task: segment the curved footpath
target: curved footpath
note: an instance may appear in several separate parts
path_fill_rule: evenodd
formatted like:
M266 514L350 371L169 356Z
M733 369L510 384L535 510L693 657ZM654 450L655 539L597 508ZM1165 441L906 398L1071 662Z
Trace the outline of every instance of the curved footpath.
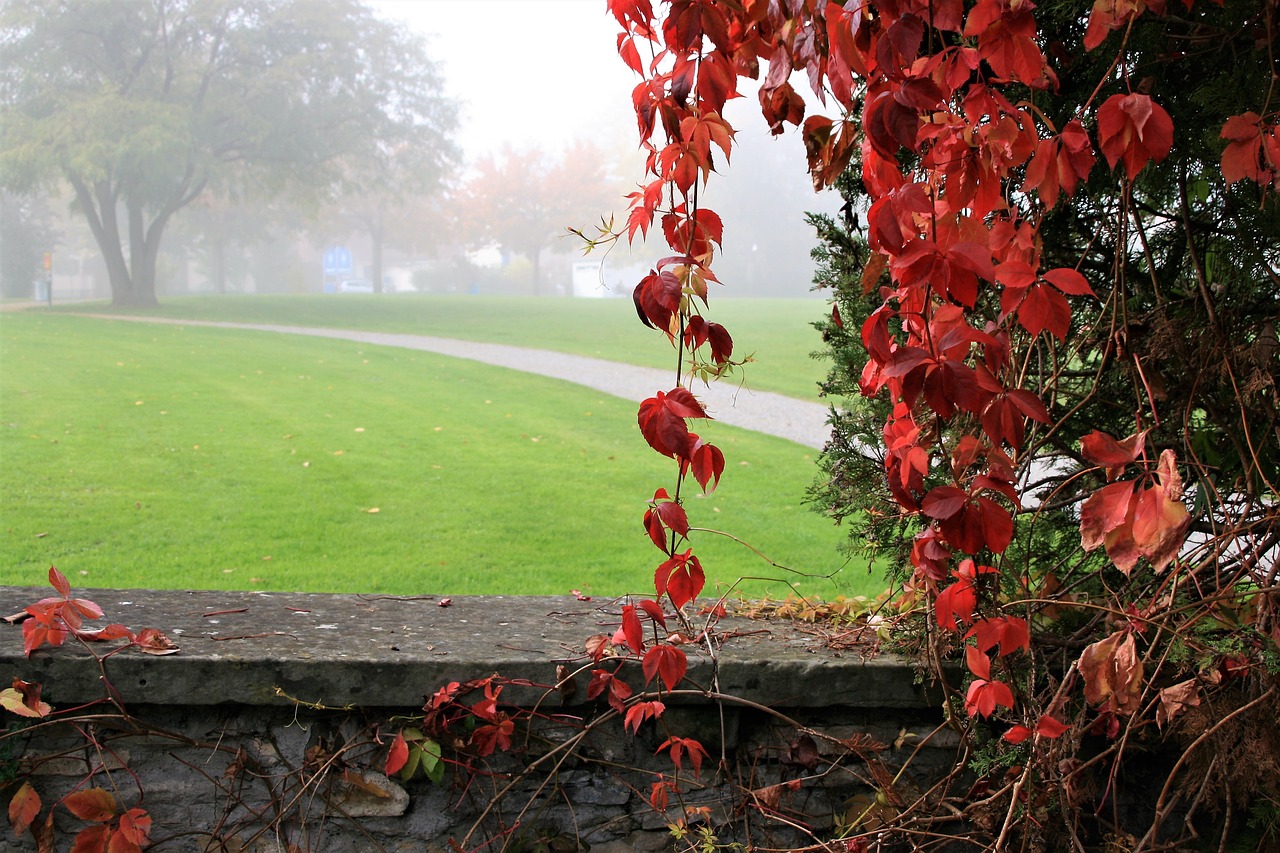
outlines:
M672 372L545 350L418 335L276 325L114 315L86 315L109 319L191 326L203 326L306 335L433 352L567 381L636 402L673 386ZM713 418L724 423L789 440L812 448L821 449L830 435L827 406L778 394L747 389L728 381L714 383L695 392Z

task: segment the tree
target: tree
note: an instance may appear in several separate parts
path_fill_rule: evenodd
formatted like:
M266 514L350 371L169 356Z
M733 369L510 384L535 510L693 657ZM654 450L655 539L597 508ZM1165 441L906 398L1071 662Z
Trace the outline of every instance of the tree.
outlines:
M557 159L535 146L518 150L505 145L500 157L486 156L475 164L476 173L461 193L459 206L466 230L477 240L497 243L505 253L523 255L532 263L532 284L535 295L542 292L541 260L543 252L554 245L568 227L579 226L594 219L616 196L609 182L602 153L594 145L578 140Z
M949 721L979 777L972 788L960 773L920 796L885 790L911 843L943 845L959 837L933 828L966 817L967 836L984 849L1079 849L1124 838L1140 849L1170 849L1212 833L1224 850L1240 810L1255 805L1267 824L1258 849L1274 841L1275 766L1280 614L1275 596L1280 546L1277 304L1280 300L1280 113L1274 100L1280 8L1275 0L1155 2L984 0L744 3L683 0L611 0L621 58L642 78L633 93L649 182L633 196L626 236L660 225L672 252L634 290L642 322L693 347L716 342L702 313L723 222L701 203L700 190L735 151L734 129L722 116L740 77L765 73L758 102L773 130L799 126L816 188L838 184L847 201L842 222L819 218L836 303L825 333L839 359L829 389L866 398L837 416L821 498L897 565L893 626L902 648L917 648L946 690ZM657 590L679 607L702 588L702 566L682 547L690 527L678 491L656 493L644 523L669 560L659 567ZM702 442L688 427L707 415L685 387L644 401L638 419L648 444L698 474ZM791 79L798 70L833 116L811 115ZM946 662L959 657L967 671L960 684ZM701 469L707 483L718 480L723 463Z
M383 265L384 249L389 241L412 240L416 235L406 234L404 227L413 218L407 215L428 203L446 184L446 167L456 160L458 153L448 140L441 136L428 144L404 144L391 148L380 149L375 162L351 162L352 174L347 183L350 188L337 198L338 216L351 228L362 231L369 236L371 251L370 275L375 293L383 291Z
M55 235L47 207L41 200L0 191L0 295L26 298L33 294L33 285L41 271L44 253L53 251Z
M452 104L440 95L440 81L420 42L403 30L380 21L355 0L153 0L126 4L107 0L11 0L0 13L0 184L23 191L67 180L105 258L115 305L143 306L156 304L155 262L163 236L174 214L205 192L250 198L286 192L315 205L351 180L370 185L391 149L420 145L424 158L449 159L443 140L455 123Z

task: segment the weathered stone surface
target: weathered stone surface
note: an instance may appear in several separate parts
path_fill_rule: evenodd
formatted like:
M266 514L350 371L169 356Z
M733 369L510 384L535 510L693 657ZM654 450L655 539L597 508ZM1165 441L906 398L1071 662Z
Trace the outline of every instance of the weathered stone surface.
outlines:
M869 738L890 745L879 757L895 767L942 719L903 662L833 650L791 624L730 618L720 624L726 639L718 654L718 672L695 644L684 693L662 697L668 708L660 723L646 722L633 734L599 702L585 699L592 664L582 651L585 638L610 631L620 618L617 604L549 598L456 597L444 608L437 598L88 590L76 593L103 606L108 621L161 629L183 646L179 654L158 658L127 649L104 662L107 677L129 714L123 718L109 702L93 706L92 746L72 727L43 726L20 741L20 766L48 804L87 784L115 786L125 807L143 803L166 850L446 851L466 837L469 850L568 839L594 851L683 849L666 827L683 816L710 824L723 842L737 841L732 821L751 816L751 838L772 837L780 850L807 840L751 805L755 790L777 784L780 806L801 810L814 830L829 826L848 800L866 791L863 774L804 770L788 757L797 733L770 708L812 731L843 739ZM383 775L389 733L421 721L423 700L442 685L496 674L531 685L504 683L504 710L536 709L535 722L518 724L515 750L486 757L471 775L460 769L469 728L441 735L449 764L440 786L419 777L402 784ZM106 697L98 662L76 642L23 657L20 627L0 624L0 684L14 677L44 683L44 698L60 709ZM710 756L695 777L688 757L677 774L661 745L671 734L704 742ZM0 613L12 613L48 594L46 589L0 587ZM563 760L534 765L540 753L602 718ZM651 787L659 779L679 781L665 815L648 806ZM85 825L61 808L54 810L59 850ZM572 699L548 690L560 665L580 671ZM0 853L34 851L34 841L0 834ZM820 762L857 761L818 736ZM717 704L691 687L713 684L736 700ZM954 739L944 730L934 735L939 770ZM637 690L643 689L638 665L622 672ZM99 770L105 754L111 778Z
M414 707L443 683L494 672L540 684L556 683L556 665L582 663L585 638L613 630L620 618L617 603L546 597L453 597L446 608L441 598L207 591L91 590L76 590L76 595L98 602L109 621L160 629L181 645L181 653L161 658L130 651L112 657L107 673L123 701L169 704L291 704L293 700L333 707ZM762 704L779 707L925 707L931 702L899 660L887 657L864 659L855 652L833 652L787 623L729 617L719 626L728 638L719 652L719 691ZM0 667L15 676L50 685L45 698L61 703L88 701L103 695L98 669L76 643L23 658L19 627L0 623ZM51 592L42 588L0 587L0 613L14 613ZM695 684L712 684L712 662L698 646L690 645L689 680ZM533 690L521 697L514 689L507 695L515 702L534 700Z

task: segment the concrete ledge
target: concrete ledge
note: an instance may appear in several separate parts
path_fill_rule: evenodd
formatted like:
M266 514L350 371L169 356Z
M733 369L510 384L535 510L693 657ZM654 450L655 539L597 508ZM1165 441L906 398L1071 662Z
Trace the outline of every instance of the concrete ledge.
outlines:
M109 679L126 703L284 705L291 701L276 694L277 687L295 699L335 707L414 707L442 684L494 674L546 686L556 684L556 666L585 664L584 641L592 635L611 632L619 622L620 603L600 600L581 602L569 597L453 597L445 607L437 596L411 597L207 591L88 590L73 592L102 606L106 622L120 622L131 628L158 627L182 647L179 654L158 658L127 649L108 661ZM934 708L910 666L900 659L830 649L820 634L787 622L729 617L717 626L725 639L719 653L719 690L747 700L775 707ZM0 623L0 681L16 677L46 684L45 699L63 705L101 698L104 690L94 659L76 642L23 657L20 626ZM53 591L38 587L0 587L0 614L12 614ZM713 667L705 649L689 645L691 683L704 687L711 685ZM522 698L512 691L505 694L511 701L535 700L541 688Z

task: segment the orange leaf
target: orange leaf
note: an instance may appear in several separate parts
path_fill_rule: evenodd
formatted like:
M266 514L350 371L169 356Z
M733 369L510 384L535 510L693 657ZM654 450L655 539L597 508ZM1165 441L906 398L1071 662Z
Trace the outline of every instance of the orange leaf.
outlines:
M24 782L10 800L8 808L8 817L15 836L22 836L37 816L42 806L41 798L28 782Z
M114 796L107 790L95 787L75 792L67 796L63 802L70 812L80 819L93 822L104 823L114 818L117 810L117 805Z

